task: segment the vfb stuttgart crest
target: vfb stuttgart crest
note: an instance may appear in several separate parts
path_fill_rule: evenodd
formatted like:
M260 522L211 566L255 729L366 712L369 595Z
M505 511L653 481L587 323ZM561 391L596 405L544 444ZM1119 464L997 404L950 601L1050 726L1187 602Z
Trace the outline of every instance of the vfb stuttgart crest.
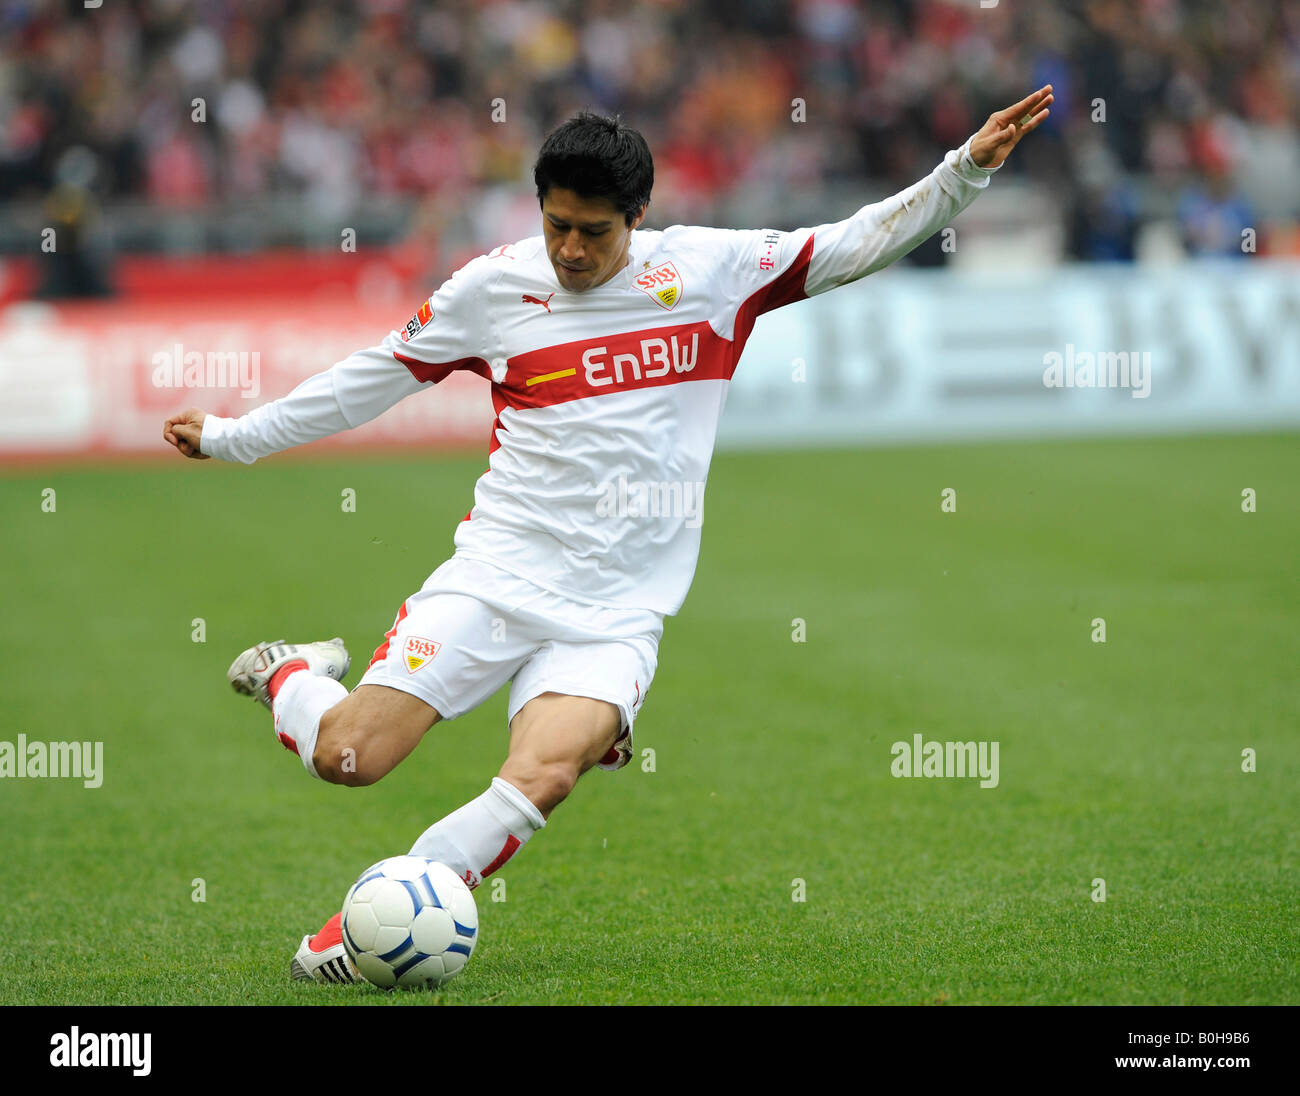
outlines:
M681 278L672 262L668 262L644 271L635 277L635 284L665 310L671 310L681 298L683 287Z
M408 674L413 674L434 658L440 650L441 644L420 637L410 636L404 641L403 656Z

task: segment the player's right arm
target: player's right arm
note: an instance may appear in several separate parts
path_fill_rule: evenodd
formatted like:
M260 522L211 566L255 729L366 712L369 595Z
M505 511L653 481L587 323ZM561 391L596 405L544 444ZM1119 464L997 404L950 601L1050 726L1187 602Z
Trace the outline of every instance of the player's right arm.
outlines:
M166 419L163 438L185 456L200 460L210 456L245 463L361 425L375 418L407 396L441 380L457 368L486 369L483 324L484 311L478 300L485 259L474 259L445 282L400 333L393 331L377 346L357 351L323 372L306 379L285 396L254 409L240 418L224 418L193 407Z
M391 334L380 345L353 353L330 368L303 381L287 395L256 408L239 418L227 418L192 409L180 416L192 425L186 442L193 448L198 433L198 453L184 455L207 456L245 463L358 426L378 416L406 396L423 387L393 355ZM173 433L186 424L167 420Z

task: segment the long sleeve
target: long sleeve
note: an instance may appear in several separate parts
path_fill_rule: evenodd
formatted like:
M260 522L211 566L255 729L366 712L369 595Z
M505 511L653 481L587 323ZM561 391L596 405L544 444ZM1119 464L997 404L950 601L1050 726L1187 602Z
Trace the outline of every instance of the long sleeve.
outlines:
M867 276L898 260L951 221L987 187L994 169L979 168L971 158L969 138L960 149L949 151L943 160L928 176L891 197L865 207L846 220L813 228L813 251L804 290L810 296Z
M426 386L397 358L388 343L397 337L393 334L379 346L356 352L336 365L303 381L287 395L263 405L236 419L207 415L204 420L200 448L203 453L220 459L245 463L361 425L377 417L400 400Z
M484 274L490 272L485 257L478 257L459 269L428 299L400 332L392 331L379 345L355 352L326 371L308 378L285 396L261 406L236 419L206 415L199 447L205 455L248 464L268 455L362 425L375 418L406 397L462 368L488 375L484 311L481 288Z
M845 220L787 232L774 230L692 230L706 245L716 276L738 308L758 314L860 279L896 261L952 220L986 188L994 169L979 168L971 158L969 138L959 149L951 150L929 175L895 195L866 206Z

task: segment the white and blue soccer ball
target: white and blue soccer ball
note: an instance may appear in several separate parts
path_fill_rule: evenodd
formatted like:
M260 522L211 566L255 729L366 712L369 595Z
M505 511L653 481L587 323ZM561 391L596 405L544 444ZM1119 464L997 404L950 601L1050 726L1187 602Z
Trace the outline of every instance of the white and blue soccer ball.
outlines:
M449 866L417 856L396 856L378 862L363 872L347 893L342 908L342 931L344 946L360 973L370 982L382 988L433 988L450 980L464 968L473 953L478 933L477 907L468 887Z

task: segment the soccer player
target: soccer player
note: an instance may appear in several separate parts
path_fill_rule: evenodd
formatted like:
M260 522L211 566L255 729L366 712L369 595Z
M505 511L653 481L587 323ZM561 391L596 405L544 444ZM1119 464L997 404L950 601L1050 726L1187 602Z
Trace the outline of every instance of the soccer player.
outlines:
M641 230L653 183L653 160L642 135L617 120L582 112L547 136L534 167L543 234L494 249L455 272L400 330L236 420L188 409L167 419L163 437L186 457L247 462L360 425L460 369L489 380L496 416L490 435L489 468L476 482L473 507L454 533L455 551L401 607L356 689L342 686L350 661L341 639L307 644L260 643L235 658L228 675L234 688L271 708L276 736L315 778L355 787L379 780L411 752L433 725L466 714L510 681L506 761L485 792L429 827L409 851L450 865L473 889L536 834L589 768L619 769L632 758L633 724L653 681L664 620L682 606L698 560L702 494L729 382L757 316L861 278L894 262L950 221L977 196L1019 141L1047 118L1053 98L1050 84L1000 112L921 181L841 222L788 232L673 226L661 231ZM343 948L338 914L304 940L290 965L293 977L323 981L359 980Z

